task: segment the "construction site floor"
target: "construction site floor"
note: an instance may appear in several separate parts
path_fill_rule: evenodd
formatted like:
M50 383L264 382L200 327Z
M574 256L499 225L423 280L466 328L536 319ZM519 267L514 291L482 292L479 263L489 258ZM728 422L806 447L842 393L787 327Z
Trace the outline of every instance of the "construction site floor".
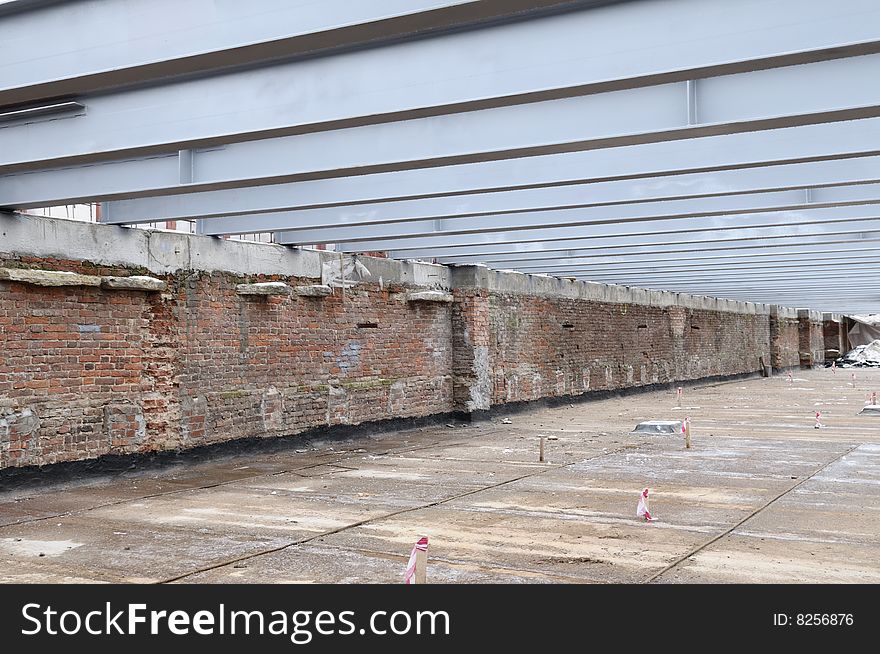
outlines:
M0 582L157 582L400 583L413 543L423 534L429 536L428 582L443 583L880 582L880 414L858 415L871 391L880 391L880 370L813 369L779 376L686 387L680 409L672 390L534 410L471 424L440 425L340 440L310 440L280 452L244 453L7 490L0 493ZM629 434L640 420L681 419L689 415L693 446L686 450L683 435ZM650 524L635 517L638 497L643 488L650 487L651 511L657 519ZM538 462L540 437L545 437L545 463Z

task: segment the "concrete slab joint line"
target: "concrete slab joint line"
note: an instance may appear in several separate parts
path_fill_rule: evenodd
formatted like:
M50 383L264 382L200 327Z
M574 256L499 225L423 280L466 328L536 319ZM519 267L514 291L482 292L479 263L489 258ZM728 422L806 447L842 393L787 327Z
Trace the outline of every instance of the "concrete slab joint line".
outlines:
M544 467L510 479L469 490L435 501L394 511L362 520L287 543L251 554L243 555L159 581L159 584L173 583L195 575L259 557L275 553L365 525L378 522L401 515L435 507L482 492L510 485L522 480L544 474L550 471L564 469L596 459L617 454L623 451L627 448L616 448L585 459L564 464L549 464Z
M290 296L292 291L291 287L285 283L281 282L261 282L263 283L243 284L236 285L236 294L244 296Z
M86 275L71 272L44 270L5 268L0 268L0 280L13 281L37 286L50 287L75 286L97 287L101 286L102 278L98 276Z
M645 579L644 583L652 583L662 576L693 556L725 537L769 507L835 463L847 456L859 447L858 443L849 447L843 452L821 466L810 474L798 480L795 484L791 485L782 492L721 533L679 558L658 572Z
M426 302L449 303L453 302L453 295L442 291L432 290L434 291L417 291L411 292L406 295L406 300L409 302Z

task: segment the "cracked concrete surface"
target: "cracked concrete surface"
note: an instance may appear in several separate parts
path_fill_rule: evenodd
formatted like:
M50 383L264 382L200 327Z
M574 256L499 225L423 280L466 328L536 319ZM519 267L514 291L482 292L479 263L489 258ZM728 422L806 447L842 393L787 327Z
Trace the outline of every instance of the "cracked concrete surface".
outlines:
M282 452L233 455L215 459L0 492L0 582L400 582L412 543L422 534L430 536L428 581L444 583L735 582L880 582L880 416L858 415L868 392L880 388L880 371L858 370L855 389L848 371L821 369L774 377L687 387L679 410L674 389L511 415L509 425L500 421L396 431L346 441L300 442ZM678 419L690 415L694 448L687 451L680 436L629 434L639 420ZM647 524L634 517L639 490L650 486L655 523ZM547 463L537 463L540 436L555 438L545 442ZM821 411L824 429L814 429L816 411Z

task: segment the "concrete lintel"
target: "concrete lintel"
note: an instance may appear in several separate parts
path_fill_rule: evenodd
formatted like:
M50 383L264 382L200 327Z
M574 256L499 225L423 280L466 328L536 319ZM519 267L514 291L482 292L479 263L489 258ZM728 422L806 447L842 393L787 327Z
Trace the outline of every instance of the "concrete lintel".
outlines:
M109 276L102 278L101 284L102 288L110 290L128 290L150 292L164 292L167 288L167 284L163 280L147 276L135 276L123 277Z
M328 296L332 294L332 288L327 285L318 284L314 285L303 285L294 287L294 292L297 296L319 298Z
M292 290L290 286L282 282L263 282L265 283L243 284L236 285L236 294L246 296L289 296Z
M0 280L19 282L38 286L51 287L78 286L97 287L101 285L101 277L81 274L70 272L26 269L0 268Z
M411 292L407 294L406 299L409 302L428 302L449 303L453 301L453 295L442 291L430 290L432 291L425 291Z

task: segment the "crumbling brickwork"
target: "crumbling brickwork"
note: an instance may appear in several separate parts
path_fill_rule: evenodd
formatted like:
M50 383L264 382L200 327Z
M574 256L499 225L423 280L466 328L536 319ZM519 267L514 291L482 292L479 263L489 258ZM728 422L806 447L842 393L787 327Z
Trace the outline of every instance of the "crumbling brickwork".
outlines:
M453 278L455 300L452 311L453 385L455 410L468 413L490 409L493 402L491 375L490 350L491 333L489 291L485 288L484 270L474 266L466 266L455 270Z

